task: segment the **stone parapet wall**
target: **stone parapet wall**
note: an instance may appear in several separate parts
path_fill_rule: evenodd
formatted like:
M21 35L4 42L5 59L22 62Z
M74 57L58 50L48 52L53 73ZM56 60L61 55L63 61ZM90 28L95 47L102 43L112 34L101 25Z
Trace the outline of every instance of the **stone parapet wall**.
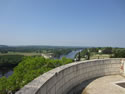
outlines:
M61 66L50 71L38 77L34 80L28 84L23 87L22 89L15 93L18 94L66 94L76 86L77 86L83 82L83 81L88 80L93 78L102 76L111 75L120 74L121 60L123 59L104 59L102 60L95 60L83 61L71 63L63 66Z

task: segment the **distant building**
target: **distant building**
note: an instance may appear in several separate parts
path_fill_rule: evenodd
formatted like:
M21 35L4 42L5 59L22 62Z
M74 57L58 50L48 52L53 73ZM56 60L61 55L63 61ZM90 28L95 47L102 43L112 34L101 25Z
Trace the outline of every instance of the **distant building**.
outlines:
M98 50L98 53L102 53L102 50Z
M41 56L43 56L43 57L48 59L49 58L53 58L54 57L53 53L44 53L46 54L42 53Z

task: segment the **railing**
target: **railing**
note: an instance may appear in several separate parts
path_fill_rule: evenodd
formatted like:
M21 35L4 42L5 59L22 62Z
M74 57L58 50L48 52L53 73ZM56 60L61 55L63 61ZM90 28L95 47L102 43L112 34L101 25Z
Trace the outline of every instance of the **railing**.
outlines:
M82 83L83 81L97 77L109 75L121 74L120 67L121 69L121 60L123 59L105 59L103 60L95 60L83 61L71 63L54 69L46 73L45 73L34 80L28 84L23 87L22 89L15 93L18 94L66 94L76 86Z

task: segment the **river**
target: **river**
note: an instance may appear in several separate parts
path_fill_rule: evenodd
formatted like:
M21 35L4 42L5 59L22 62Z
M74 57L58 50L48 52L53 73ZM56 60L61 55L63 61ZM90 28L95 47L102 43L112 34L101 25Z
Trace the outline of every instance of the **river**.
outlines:
M1 68L0 71L0 78L3 76L8 77L13 74L13 68ZM62 55L58 58L55 59L61 59L63 57L74 59L75 55L82 50L75 50L77 51L73 51L69 53L66 55Z
M75 50L77 51L73 51L69 53L66 55L62 55L58 58L61 59L62 57L71 58L69 59L74 59L75 55L82 50Z
M3 76L8 77L13 74L13 68L0 68L0 78Z

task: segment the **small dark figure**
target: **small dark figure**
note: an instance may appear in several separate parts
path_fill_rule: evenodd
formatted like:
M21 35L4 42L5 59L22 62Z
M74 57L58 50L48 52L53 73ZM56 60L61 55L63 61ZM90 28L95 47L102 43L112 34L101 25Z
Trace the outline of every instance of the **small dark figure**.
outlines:
M81 58L80 53L79 51L78 56L78 60L76 61L80 61Z

